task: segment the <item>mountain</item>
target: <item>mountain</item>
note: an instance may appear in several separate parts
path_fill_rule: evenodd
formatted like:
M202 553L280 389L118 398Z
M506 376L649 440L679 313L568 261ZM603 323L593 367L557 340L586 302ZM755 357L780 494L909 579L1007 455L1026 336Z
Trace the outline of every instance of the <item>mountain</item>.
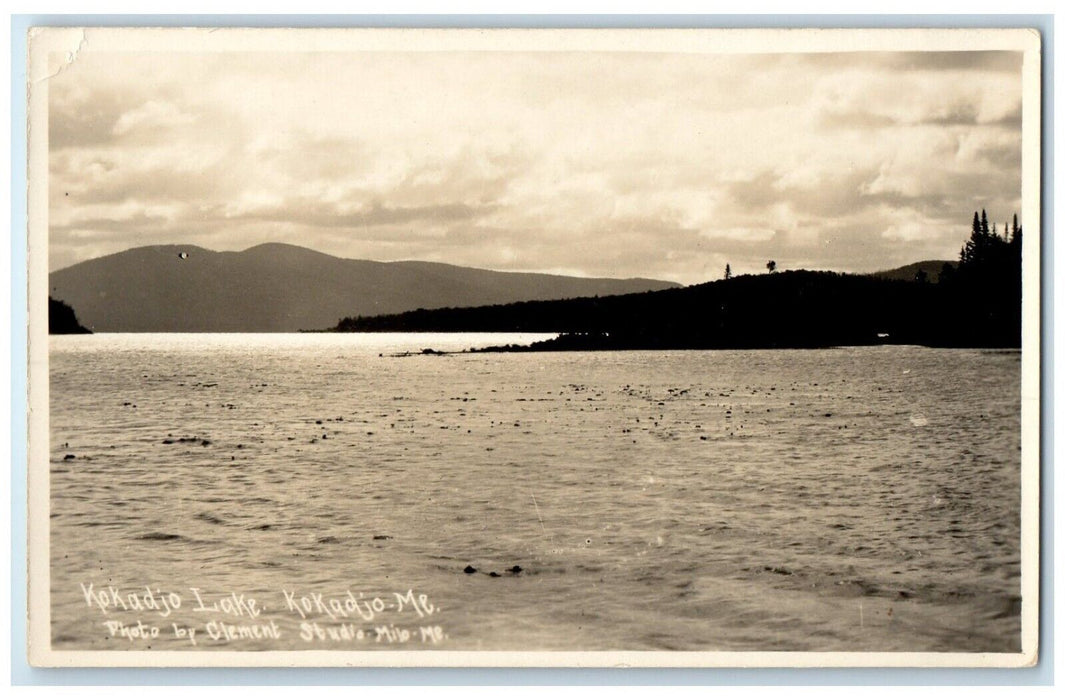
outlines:
M75 264L50 274L50 295L63 300L75 309L82 324L96 332L284 332L332 327L344 316L398 313L414 309L501 304L519 301L610 295L678 287L676 283L645 279L595 279L542 274L501 272L426 262L379 262L339 258L297 246L269 242L240 252L217 252L195 246L167 245L141 247Z
M887 279L907 281L915 281L920 273L924 273L926 281L933 283L937 283L944 265L949 264L954 265L958 263L945 260L928 260L909 264L898 268L872 273L872 276Z

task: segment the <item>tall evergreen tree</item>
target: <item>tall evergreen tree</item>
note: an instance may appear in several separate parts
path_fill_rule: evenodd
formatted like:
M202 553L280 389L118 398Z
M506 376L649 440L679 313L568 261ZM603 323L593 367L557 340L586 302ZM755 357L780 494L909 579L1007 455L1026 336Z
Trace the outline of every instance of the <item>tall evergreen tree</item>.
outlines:
M961 252L959 263L952 275L945 264L940 277L940 285L944 292L944 301L955 315L949 323L953 324L953 332L957 334L956 342L975 342L980 337L1010 347L1020 343L1020 306L1021 284L1020 227L1011 235L1009 223L1004 226L1003 235L999 235L997 224L989 225L985 209L973 215L971 235Z
M974 211L971 234L969 239L961 250L959 264L963 267L974 263L982 246L983 239L981 223L979 213Z
M974 212L973 223L973 228L970 238L965 244L960 254L959 269L971 272L982 269L982 274L988 273L992 267L1000 266L1004 260L1005 249L1009 244L1005 238L998 235L997 224L989 229L985 209L978 214Z

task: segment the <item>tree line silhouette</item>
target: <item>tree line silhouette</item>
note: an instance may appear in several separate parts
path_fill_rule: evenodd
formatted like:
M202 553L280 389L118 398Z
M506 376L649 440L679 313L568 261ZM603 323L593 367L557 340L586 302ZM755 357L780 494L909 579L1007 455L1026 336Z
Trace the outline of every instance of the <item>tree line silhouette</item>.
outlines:
M530 302L468 308L420 309L400 314L342 319L333 330L345 332L561 332L560 338L523 347L492 348L511 350L740 348L803 348L894 343L947 347L1019 347L1021 335L1021 229L1014 216L1012 230L988 227L986 212L974 215L972 231L955 264L945 264L937 282L931 282L921 270L910 280L895 280L875 276L801 270L778 272L772 260L765 275L733 275L728 265L724 279L682 288L625 295Z
M953 314L949 321L957 344L989 344L1019 347L1021 336L1022 256L1023 232L1014 213L1011 231L1007 224L1000 235L995 224L989 229L986 211L981 211L979 215L974 212L970 237L961 250L957 266L945 264L940 274L939 286L941 307Z

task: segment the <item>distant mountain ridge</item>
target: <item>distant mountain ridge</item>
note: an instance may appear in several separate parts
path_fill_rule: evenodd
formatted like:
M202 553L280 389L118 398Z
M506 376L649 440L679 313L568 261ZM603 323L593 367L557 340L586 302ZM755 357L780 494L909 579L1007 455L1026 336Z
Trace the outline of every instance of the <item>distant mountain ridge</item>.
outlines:
M459 307L623 294L681 287L678 283L647 279L582 278L548 274L503 272L420 261L382 262L341 258L290 244L268 243L237 252L219 252L192 245L164 245L141 247L78 263L50 274L49 295L73 307L81 324L95 332L288 332L333 327L343 317L400 313L421 308Z
M913 263L893 269L871 273L871 276L886 279L909 281L915 281L920 273L924 273L926 282L938 283L944 264L957 265L956 261L940 260L927 260Z

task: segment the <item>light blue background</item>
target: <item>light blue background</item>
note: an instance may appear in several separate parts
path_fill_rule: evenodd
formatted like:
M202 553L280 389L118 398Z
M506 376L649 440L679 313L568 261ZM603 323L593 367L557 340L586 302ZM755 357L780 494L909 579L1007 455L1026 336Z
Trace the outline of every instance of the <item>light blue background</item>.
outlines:
M12 72L11 89L11 256L12 392L11 507L12 519L11 684L16 685L309 685L379 684L428 685L599 685L603 684L810 685L886 684L897 685L1053 685L1053 423L1052 388L1053 240L1053 15L787 15L637 15L489 15L467 16L431 15L386 16L298 15L14 15L11 19ZM1042 191L1043 368L1042 497L1040 664L1030 669L405 669L34 669L26 662L26 372L26 251L27 247L26 178L26 34L31 26L410 27L845 27L1035 27L1043 36L1043 168Z

